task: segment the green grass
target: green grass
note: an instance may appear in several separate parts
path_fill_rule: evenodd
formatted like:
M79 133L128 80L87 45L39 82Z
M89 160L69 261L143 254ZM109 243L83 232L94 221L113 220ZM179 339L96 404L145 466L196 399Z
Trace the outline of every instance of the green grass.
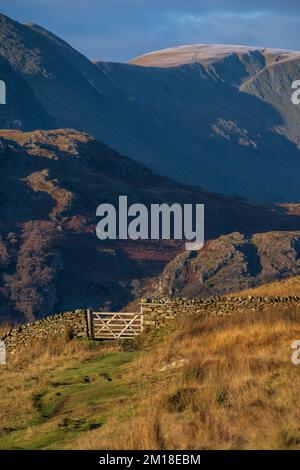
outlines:
M257 312L250 310L246 315L218 316L190 316L157 330L146 331L132 343L83 342L76 340L53 340L47 344L35 344L22 350L4 366L0 368L0 448L6 449L204 449L299 449L299 431L300 413L297 406L300 384L300 369L291 363L291 344L300 334L299 309L278 307ZM172 367L179 361L183 361L181 367Z
M143 390L143 384L139 381L133 381L125 377L129 364L137 358L138 352L111 352L104 355L95 356L81 362L77 361L72 367L61 368L57 371L43 372L48 375L45 385L40 389L36 389L36 382L31 378L26 384L27 393L34 389L30 396L31 402L31 409L26 421L22 423L21 428L15 431L7 430L2 431L0 439L0 449L57 449L71 446L72 440L77 438L84 432L101 427L112 417L117 416L121 420L130 413L130 398L133 396L137 397Z

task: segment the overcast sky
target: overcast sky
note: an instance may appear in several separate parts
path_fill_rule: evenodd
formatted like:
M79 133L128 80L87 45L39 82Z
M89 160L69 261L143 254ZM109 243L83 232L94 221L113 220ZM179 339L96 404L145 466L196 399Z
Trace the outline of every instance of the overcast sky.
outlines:
M96 60L127 61L135 56L155 50L184 44L203 43L215 43L238 44L300 50L300 0L136 0L0 0L0 11L18 21L26 23L33 22L45 27L64 39L91 59Z

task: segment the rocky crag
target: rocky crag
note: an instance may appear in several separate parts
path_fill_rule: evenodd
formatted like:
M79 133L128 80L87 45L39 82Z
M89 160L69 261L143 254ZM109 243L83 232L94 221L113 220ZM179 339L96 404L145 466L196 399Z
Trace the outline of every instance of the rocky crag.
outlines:
M204 248L198 252L182 252L169 263L152 287L149 293L154 292L154 296L186 297L193 298L227 294L237 292L249 288L300 274L300 232L277 232L258 233L248 236L238 232L232 233L207 242Z

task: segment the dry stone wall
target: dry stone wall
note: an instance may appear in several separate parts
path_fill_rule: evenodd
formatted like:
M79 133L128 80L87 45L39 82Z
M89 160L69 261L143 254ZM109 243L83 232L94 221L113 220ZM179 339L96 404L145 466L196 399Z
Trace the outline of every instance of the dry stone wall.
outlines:
M215 297L203 299L189 299L185 298L171 299L167 298L161 299L146 299L141 302L141 310L144 316L144 325L148 328L158 328L170 321L174 320L179 315L183 316L190 315L218 315L223 316L248 312L252 310L257 311L272 307L288 308L292 306L299 307L300 314L300 297L296 296L290 296L288 297L247 297L249 298L235 297L228 298L220 297ZM37 340L46 340L52 337L58 337L68 334L75 338L88 338L87 310L76 310L76 311L50 316L32 323L28 323L8 330L0 339L4 341L7 351L13 352Z
M248 312L252 310L255 311L260 311L267 308L279 306L283 308L292 306L299 307L300 314L300 296L289 296L287 297L249 297L245 298L239 297L214 297L202 299L190 299L186 298L170 299L144 299L141 303L141 309L144 315L144 325L150 327L159 327L170 320L174 319L179 315L216 315L223 316Z
M4 341L7 351L12 352L22 347L26 346L31 342L35 340L46 340L52 337L59 337L67 334L73 337L87 337L88 334L87 329L86 310L75 310L77 311L50 316L32 323L28 323L8 330L0 339Z

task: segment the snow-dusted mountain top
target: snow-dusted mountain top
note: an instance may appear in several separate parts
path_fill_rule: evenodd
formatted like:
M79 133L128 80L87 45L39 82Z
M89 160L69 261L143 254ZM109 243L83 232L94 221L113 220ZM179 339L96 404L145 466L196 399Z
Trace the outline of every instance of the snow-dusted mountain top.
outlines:
M300 52L279 49L263 48L247 46L212 44L198 44L196 45L187 45L159 50L137 57L131 60L130 63L138 65L160 67L169 67L192 63L207 63L222 59L232 54L242 55L255 52L259 52L271 61L276 61L299 56L300 58Z

